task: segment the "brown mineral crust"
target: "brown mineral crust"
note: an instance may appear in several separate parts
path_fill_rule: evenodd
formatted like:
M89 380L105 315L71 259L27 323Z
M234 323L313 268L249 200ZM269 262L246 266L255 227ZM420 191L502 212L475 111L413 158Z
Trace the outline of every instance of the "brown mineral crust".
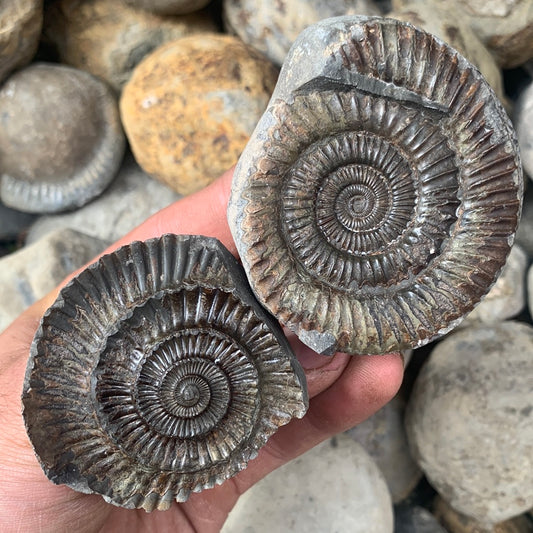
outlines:
M202 34L184 38L161 47L143 61L137 68L123 92L120 104L123 123L135 157L144 170L182 194L189 194L205 186L236 162L267 103L277 77L277 70L272 64L234 37L211 34Z

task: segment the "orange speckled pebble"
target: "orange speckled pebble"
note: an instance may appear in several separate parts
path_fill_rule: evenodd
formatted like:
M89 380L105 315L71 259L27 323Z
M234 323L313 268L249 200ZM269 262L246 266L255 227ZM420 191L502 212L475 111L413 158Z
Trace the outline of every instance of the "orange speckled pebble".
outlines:
M189 194L207 185L236 162L259 118L265 109L277 78L277 70L272 64L245 45L236 37L213 34L198 34L177 40L160 47L139 64L123 91L120 103L122 120L135 157L144 170L182 194Z

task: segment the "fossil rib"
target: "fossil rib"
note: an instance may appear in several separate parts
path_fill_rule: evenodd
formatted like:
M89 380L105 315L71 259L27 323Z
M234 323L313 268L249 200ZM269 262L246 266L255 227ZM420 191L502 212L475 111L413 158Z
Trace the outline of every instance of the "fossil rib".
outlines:
M474 307L494 283L510 250L519 217L523 184L516 140L509 120L496 96L477 70L453 49L435 37L408 24L377 17L342 17L321 22L303 32L290 51L268 108L259 123L236 168L227 217L251 285L261 303L312 348L327 355L337 350L350 353L383 353L422 345L451 329Z
M255 302L239 264L218 241L204 237L166 235L159 239L132 243L100 259L67 285L44 317L33 343L23 391L24 419L31 442L47 476L55 483L64 483L79 491L100 493L108 502L128 508L166 509L175 501L185 501L190 493L215 486L243 469L272 434L294 416L302 418L308 405L304 375L277 323Z

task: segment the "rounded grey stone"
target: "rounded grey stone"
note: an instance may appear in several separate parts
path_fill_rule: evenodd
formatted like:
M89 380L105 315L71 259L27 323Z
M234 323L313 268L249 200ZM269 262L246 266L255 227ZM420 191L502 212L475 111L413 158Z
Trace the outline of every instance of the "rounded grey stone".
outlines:
M379 469L360 445L344 435L340 435L319 445L300 457L271 473L241 496L222 529L222 533L261 533L269 531L288 531L312 533L337 532L364 533L393 533L393 516L392 505L385 481Z
M104 241L70 229L58 229L36 242L0 259L0 293L2 297L0 301L0 333L29 306L52 290L68 275L88 262L105 249L108 243Z
M452 507L488 526L525 512L533 505L533 357L533 326L508 320L499 324L467 328L455 333L438 343L417 378L409 403L406 418L406 428L413 455L433 486Z
M346 432L348 436L361 444L374 460L386 479L393 502L396 503L406 498L422 477L422 473L410 454L404 424L405 402L398 394L395 398L368 419Z
M81 206L102 192L115 176L124 153L125 139L120 122L117 103L109 88L100 80L83 71L60 65L39 63L26 68L11 76L0 89L0 113L2 124L0 131L0 196L6 205L26 212L39 213L57 212Z

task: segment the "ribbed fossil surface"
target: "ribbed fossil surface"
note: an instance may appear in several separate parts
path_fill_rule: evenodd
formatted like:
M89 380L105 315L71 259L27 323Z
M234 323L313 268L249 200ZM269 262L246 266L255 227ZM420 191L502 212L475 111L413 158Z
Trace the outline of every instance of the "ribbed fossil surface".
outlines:
M55 304L47 311L34 340L23 393L24 417L29 437L48 477L56 483L64 483L79 491L100 493L110 503L130 508L167 509L173 501L185 501L191 492L211 487L242 470L278 427L305 413L308 404L304 376L280 328L254 300L240 266L218 241L202 237L168 235L142 243L136 242L100 259L64 288Z
M296 332L302 340L318 352L381 353L422 345L450 329L477 304L494 282L508 255L519 217L522 191L522 178L515 136L502 106L477 70L453 49L428 33L388 18L344 17L325 21L304 31L293 47L282 70L274 95L240 160L235 173L228 217L248 278L259 300L283 323Z

